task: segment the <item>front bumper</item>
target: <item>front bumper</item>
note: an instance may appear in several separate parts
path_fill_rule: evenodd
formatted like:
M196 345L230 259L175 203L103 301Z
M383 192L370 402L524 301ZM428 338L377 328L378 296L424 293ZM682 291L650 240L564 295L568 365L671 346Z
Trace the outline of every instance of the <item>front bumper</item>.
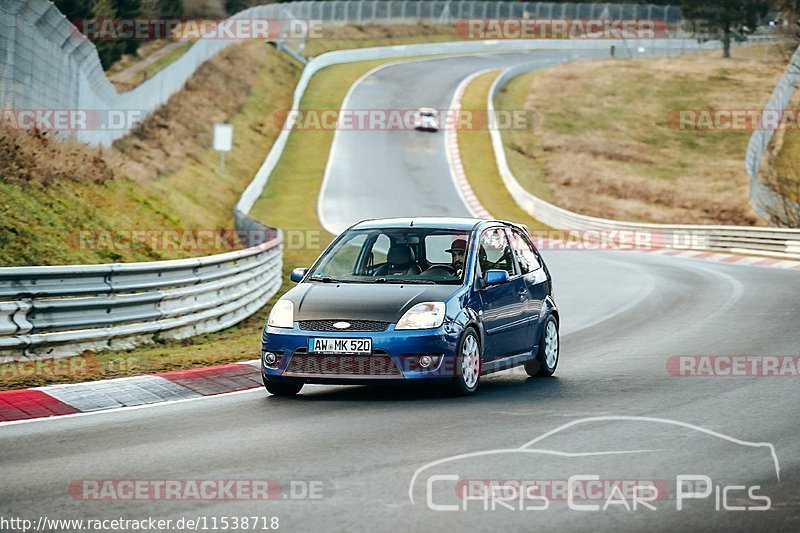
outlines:
M391 324L386 331L378 332L321 332L301 330L296 322L292 329L266 327L262 337L261 369L264 379L269 381L332 384L390 383L395 384L448 382L454 378L455 354L461 331L451 324L436 329L395 331L395 325ZM308 338L372 338L372 355L317 355L308 353ZM415 362L423 355L437 357L438 361L427 369L421 369ZM274 365L266 365L264 357L266 352L275 353L279 361Z

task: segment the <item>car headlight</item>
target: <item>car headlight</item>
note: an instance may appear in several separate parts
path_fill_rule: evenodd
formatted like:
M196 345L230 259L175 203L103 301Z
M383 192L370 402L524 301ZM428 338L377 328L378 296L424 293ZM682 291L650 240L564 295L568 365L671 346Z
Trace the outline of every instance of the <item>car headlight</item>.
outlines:
M424 302L415 305L405 313L401 319L397 322L396 330L402 330L423 329L436 328L442 325L445 315L445 304L441 302Z
M293 328L294 323L293 310L293 303L288 300L278 300L271 310L267 323L269 327L284 328Z

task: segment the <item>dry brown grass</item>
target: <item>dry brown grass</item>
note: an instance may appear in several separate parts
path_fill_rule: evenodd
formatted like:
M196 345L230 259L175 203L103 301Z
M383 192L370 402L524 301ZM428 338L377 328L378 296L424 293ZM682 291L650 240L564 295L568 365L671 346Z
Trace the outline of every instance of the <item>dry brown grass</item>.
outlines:
M107 160L108 154L101 149L91 147L62 138L57 138L53 132L13 130L0 130L0 179L12 183L45 187L57 182L73 181L96 184L101 184L114 177L114 167Z
M710 55L648 60L616 60L569 63L528 75L512 83L526 83L527 92L510 85L500 104L509 110L521 105L538 114L538 124L530 131L507 132L506 145L526 156L522 165L534 166L558 205L589 215L646 222L754 225L762 223L752 211L749 200L749 183L743 162L750 131L690 131L673 129L666 118L671 111L685 109L761 109L786 65L782 60L723 59Z
M223 122L243 108L252 85L255 73L259 71L271 50L262 43L251 42L228 48L215 58L201 66L179 94L174 96L128 136L114 143L114 148L124 156L126 174L136 178L150 178L173 172L190 161L199 162L202 155L212 143L212 123Z
M86 183L101 184L117 175L140 179L151 179L176 171L190 161L198 162L211 144L213 123L225 121L243 108L256 74L260 71L270 51L263 43L249 43L231 47L200 67L184 88L126 137L114 143L112 148L94 148L48 132L25 130L0 130L0 179L8 182L33 184L43 186L66 180ZM291 69L284 63L271 68Z

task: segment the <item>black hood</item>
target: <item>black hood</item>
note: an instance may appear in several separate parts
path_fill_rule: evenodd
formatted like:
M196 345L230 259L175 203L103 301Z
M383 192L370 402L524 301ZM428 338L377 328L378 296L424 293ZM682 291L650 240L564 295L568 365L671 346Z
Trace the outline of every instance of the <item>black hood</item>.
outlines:
M462 287L458 285L410 285L388 284L334 283L321 283L308 282L297 285L282 297L294 303L294 320L321 320L326 319L349 320L373 320L396 323L407 310L417 303L429 301L443 301Z

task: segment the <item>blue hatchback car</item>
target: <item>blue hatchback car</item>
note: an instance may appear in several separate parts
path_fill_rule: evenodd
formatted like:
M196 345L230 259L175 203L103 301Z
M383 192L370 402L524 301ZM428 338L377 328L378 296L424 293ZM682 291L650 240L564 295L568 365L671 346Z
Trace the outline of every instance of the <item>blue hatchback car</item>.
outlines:
M463 396L476 391L480 376L522 365L530 376L551 376L559 360L559 313L553 298L551 275L524 227L507 222L454 218L405 218L361 221L343 232L331 243L310 269L298 268L291 273L291 280L300 282L275 303L263 332L261 362L264 385L270 393L281 396L296 395L306 383L337 384L440 384Z

